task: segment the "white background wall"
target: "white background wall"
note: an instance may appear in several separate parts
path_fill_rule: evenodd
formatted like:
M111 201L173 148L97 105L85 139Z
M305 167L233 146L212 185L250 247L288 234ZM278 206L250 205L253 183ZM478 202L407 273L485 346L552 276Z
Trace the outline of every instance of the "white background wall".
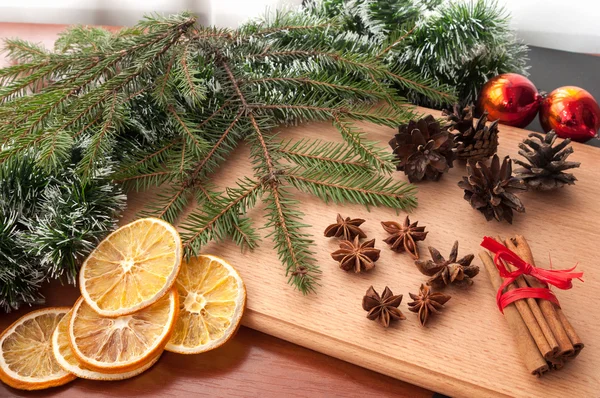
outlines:
M0 22L20 22L74 24L133 25L146 14L151 12L166 13L174 13L187 10L194 12L199 18L200 23L213 25L235 27L248 18L260 15L268 8L278 7L287 4L297 5L301 4L301 0L0 0Z
M300 4L302 0L0 0L0 22L68 23L118 25L131 25L148 12L172 13L184 10L190 10L198 14L200 23L234 27L249 17L262 14L267 7L271 8L285 4ZM498 0L500 4L504 4L512 14L513 25L518 31L519 36L528 44L577 52L600 53L600 0Z
M500 4L504 4L512 15L512 22L520 37L528 44L543 47L561 49L570 51L600 54L600 0L500 0Z

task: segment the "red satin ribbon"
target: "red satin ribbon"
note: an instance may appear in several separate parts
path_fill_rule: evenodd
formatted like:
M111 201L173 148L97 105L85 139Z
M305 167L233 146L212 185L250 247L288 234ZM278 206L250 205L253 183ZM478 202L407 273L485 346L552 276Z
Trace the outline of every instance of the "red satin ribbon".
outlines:
M559 270L549 270L535 267L535 266L526 262L516 254L494 239L489 237L485 237L480 245L495 254L494 262L499 271L499 273L505 280L498 290L496 298L498 307L502 313L506 306L515 301L526 298L535 298L548 300L560 307L558 300L548 287L549 284L563 290L572 288L572 279L581 279L583 272L571 272L577 267L575 266L569 269ZM531 275L543 283L547 287L543 288L519 288L503 293L505 288L521 275ZM516 267L516 271L509 271L504 262L511 264Z

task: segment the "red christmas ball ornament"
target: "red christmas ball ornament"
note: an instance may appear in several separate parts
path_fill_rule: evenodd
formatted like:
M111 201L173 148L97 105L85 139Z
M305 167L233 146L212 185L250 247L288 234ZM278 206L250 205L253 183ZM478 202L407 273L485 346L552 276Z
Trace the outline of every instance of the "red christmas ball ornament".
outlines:
M498 120L504 124L517 127L526 127L535 117L540 105L541 97L536 88L530 80L521 75L513 73L505 73L497 76L487 81L483 87L479 95L477 108L480 114L484 111L488 111L488 120Z
M545 132L554 130L560 138L570 138L575 141L584 142L597 136L598 131L600 128L600 107L592 95L587 91L581 88L573 86L564 86L554 90L542 100L539 116L540 122Z

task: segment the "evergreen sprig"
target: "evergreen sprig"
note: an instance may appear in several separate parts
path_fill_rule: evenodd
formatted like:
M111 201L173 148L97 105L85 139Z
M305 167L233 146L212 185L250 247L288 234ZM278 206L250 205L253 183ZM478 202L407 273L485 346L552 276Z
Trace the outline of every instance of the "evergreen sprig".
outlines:
M231 238L241 247L254 248L259 240L254 224L246 215L260 200L266 204L266 224L290 283L304 293L314 291L321 273L311 251L312 242L291 189L295 188L315 195L324 200L410 210L416 203L413 186L383 176L394 171L392 155L367 138L354 122L363 121L393 127L414 116L414 111L404 105L394 86L409 87L432 100L449 102L454 99L445 86L431 86L431 81L384 62L378 56L385 48L372 39L354 34L333 34L340 21L301 13L277 13L264 20L254 21L234 30L196 26L194 17L186 13L175 16L149 18L130 30L109 35L96 29L74 28L62 35L53 53L21 42L8 42L9 53L28 65L25 69L1 70L0 74L9 84L2 97L0 134L6 147L0 154L0 162L7 162L33 150L44 155L37 157L36 166L52 171L71 150L76 149L82 154L74 169L83 184L109 164L116 163L112 178L130 189L141 190L161 185L159 197L145 210L147 214L182 223L184 248L187 256L197 254L209 241ZM331 121L344 140L341 145L319 140L280 141L275 132L276 126L318 120ZM211 185L211 174L220 167L243 140L251 147L252 172L222 192ZM180 221L185 209L194 203L197 209ZM50 215L42 230L49 231L56 218ZM35 238L42 248L44 240ZM80 251L73 247L74 258Z
M520 43L510 25L510 14L494 0L444 1L438 0L314 0L305 2L305 12L312 15L325 15L338 18L341 22L340 29L368 36L383 47L379 55L388 63L404 71L403 76L410 76L410 71L423 80L453 87L460 102L466 104L475 101L482 86L490 78L498 74L509 72L526 74L527 47ZM398 84L399 90L413 102L423 106L437 107L441 105L437 98L423 95L413 84Z
M18 158L10 158L0 165L0 308L7 312L24 304L40 303L44 299L39 292L41 282L65 276L69 283L75 283L78 267L83 259L105 235L116 227L119 213L125 207L125 197L117 186L106 179L109 169L84 182L72 167L67 167L52 176L36 165L34 154L30 152Z

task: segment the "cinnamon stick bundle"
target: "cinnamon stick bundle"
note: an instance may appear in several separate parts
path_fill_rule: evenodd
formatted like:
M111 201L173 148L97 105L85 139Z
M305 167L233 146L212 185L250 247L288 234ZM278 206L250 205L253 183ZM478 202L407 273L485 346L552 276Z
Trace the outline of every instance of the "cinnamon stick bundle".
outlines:
M539 299L538 302L546 320L547 320L558 343L560 349L555 357L561 358L565 360L575 357L585 346L560 308L557 307L552 303L546 300ZM521 258L530 264L535 265L535 263L531 249L525 238L518 234L516 237L510 240L512 245L507 247L512 250L511 246L515 248L514 252L518 254ZM540 281L535 278L528 276L523 277L529 287L540 288L545 287Z
M514 302L504 308L504 315L517 343L521 358L522 358L528 371L533 375L540 376L548 371L549 367L546 361L540 352L525 322L516 307ZM499 289L503 282L503 278L500 275L492 258L488 252L480 252L479 255L486 269L492 284L495 290Z
M515 301L515 305L526 324L543 357L548 361L555 357L559 349L558 343L554 337L551 329L544 317L544 313L540 308L537 302L533 297L528 299ZM522 276L513 283L508 286L507 291L519 288L528 287L527 283ZM505 263L505 266L512 271L516 269L509 264ZM508 241L505 244L509 249L515 251L509 246ZM497 241L504 243L501 238L497 238Z
M562 368L567 361L577 356L584 346L581 340L563 312L552 303L542 299L527 298L515 301L504 309L505 316L511 329L514 333L527 368L532 374L540 376L550 369L558 370ZM535 266L531 250L524 236L519 235L514 238L505 240L496 239L505 244L507 248L519 255L523 260ZM490 254L483 251L480 256L490 277L492 284L496 290L500 287L503 281ZM506 291L518 288L535 287L533 288L545 287L540 281L535 278L526 275L518 278L506 288ZM506 263L506 268L512 271L516 268Z

